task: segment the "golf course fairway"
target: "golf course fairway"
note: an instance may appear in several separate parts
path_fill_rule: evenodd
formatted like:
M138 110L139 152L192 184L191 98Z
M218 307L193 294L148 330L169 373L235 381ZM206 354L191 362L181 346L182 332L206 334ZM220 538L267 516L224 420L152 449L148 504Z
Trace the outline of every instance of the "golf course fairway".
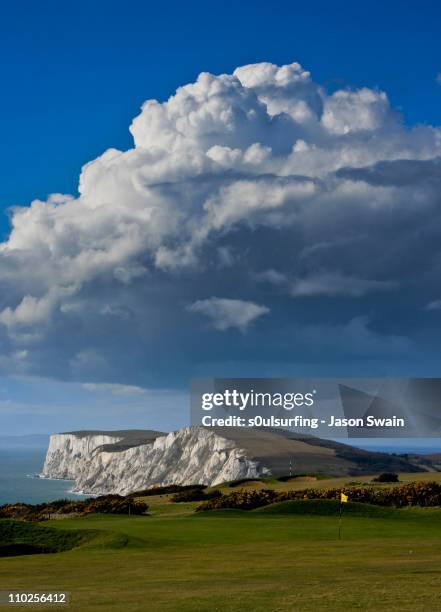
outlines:
M195 513L193 504L153 504L149 516L121 516L97 515L44 522L44 529L88 532L77 547L61 553L0 558L0 589L26 591L67 591L70 596L69 610L142 611L216 611L363 610L441 610L441 508L384 509L349 511L343 518L342 540L338 540L338 515L311 513L307 503L297 502L290 508L289 503L254 511L219 511Z

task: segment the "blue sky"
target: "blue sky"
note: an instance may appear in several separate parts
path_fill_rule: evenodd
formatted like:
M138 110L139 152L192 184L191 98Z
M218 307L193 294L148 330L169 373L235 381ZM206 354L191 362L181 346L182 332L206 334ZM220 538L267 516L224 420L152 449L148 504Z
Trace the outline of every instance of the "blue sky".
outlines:
M0 187L0 207L5 209L14 204L26 204L36 197L44 198L53 191L72 193L76 190L80 166L109 147L126 148L132 145L127 126L143 101L151 96L164 101L179 85L192 81L203 70L215 73L230 72L239 65L263 61L281 64L297 61L313 73L315 80L331 88L343 85L377 87L387 91L394 107L401 108L408 123L441 123L441 88L435 81L441 69L440 35L441 9L439 2L396 1L363 3L326 1L305 3L274 0L270 3L259 0L236 2L173 2L162 3L99 1L61 3L48 0L43 2L14 2L3 5L0 24L1 76L3 93L0 100L2 145L0 156L3 177ZM7 220L2 218L3 232Z
M441 135L429 126L441 126L440 42L441 6L435 2L352 3L234 2L129 2L21 2L2 7L0 30L2 96L0 100L1 134L0 233L7 246L0 254L0 430L27 433L90 427L154 427L168 429L181 424L189 378L196 376L438 376L441 296L439 288ZM77 200L50 194L71 194L75 199L81 171L82 196ZM167 105L167 99L188 82L193 84ZM231 76L197 78L201 72ZM263 63L259 66L233 73L237 67ZM144 100L158 100L140 112ZM15 230L10 235L9 214L13 215ZM28 208L34 198L43 202Z

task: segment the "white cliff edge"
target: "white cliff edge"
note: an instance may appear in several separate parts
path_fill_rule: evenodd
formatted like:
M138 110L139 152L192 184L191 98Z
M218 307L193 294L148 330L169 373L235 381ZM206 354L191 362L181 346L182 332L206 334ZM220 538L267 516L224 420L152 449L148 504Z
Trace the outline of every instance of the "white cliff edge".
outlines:
M270 474L269 470L258 462L247 458L244 450L236 446L234 442L201 427L193 427L178 430L167 435L161 435L151 442L114 452L101 449L102 445L115 443L122 438L100 435L56 434L51 437L42 474L46 478L62 478L75 480L75 491L93 494L115 493L124 494L157 485L180 484L204 484L212 486L223 482L245 478L252 478Z
M40 476L46 478L74 480L84 464L92 458L94 453L104 444L113 444L121 440L121 437L115 437L107 435L84 435L80 436L72 433L65 433L51 435L49 444L42 472Z

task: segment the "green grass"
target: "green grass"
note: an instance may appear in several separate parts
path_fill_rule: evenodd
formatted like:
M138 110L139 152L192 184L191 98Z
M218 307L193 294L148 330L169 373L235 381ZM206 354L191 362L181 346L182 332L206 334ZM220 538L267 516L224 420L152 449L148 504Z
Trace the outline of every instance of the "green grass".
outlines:
M315 500L294 500L275 503L252 511L253 514L272 515L311 515L331 516L336 517L339 513L339 502L336 500L319 499ZM349 516L396 518L409 515L390 507L383 507L364 503L348 502L342 508L344 517Z
M4 556L9 555L16 551L38 552L42 553L59 552L69 550L87 541L91 536L85 530L71 531L63 531L46 528L42 526L25 522L6 519L0 519L0 556Z
M98 515L47 522L37 529L49 530L54 541L84 534L77 547L62 553L0 558L0 590L66 590L72 595L69 610L181 612L260 612L330 610L441 610L441 508L395 510L348 503L343 520L343 540L337 540L338 527L337 506L334 502L285 502L252 512L224 511L192 513L192 504L170 504L158 499L149 517ZM19 529L37 528L20 522Z
M0 557L9 556L16 550L22 549L25 554L39 554L63 552L86 545L90 548L122 548L128 544L129 538L123 534L112 531L108 532L101 529L85 529L83 524L80 529L54 529L54 521L40 524L10 519L0 519Z

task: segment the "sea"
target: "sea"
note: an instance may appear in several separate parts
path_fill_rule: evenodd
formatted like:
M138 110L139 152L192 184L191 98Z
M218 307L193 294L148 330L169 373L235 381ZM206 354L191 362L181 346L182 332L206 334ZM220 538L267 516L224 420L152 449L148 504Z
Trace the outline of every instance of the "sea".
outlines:
M22 502L35 504L60 499L80 499L85 497L72 492L74 481L66 480L44 479L38 477L43 467L47 445L22 445L4 444L0 443L0 505L7 503Z

